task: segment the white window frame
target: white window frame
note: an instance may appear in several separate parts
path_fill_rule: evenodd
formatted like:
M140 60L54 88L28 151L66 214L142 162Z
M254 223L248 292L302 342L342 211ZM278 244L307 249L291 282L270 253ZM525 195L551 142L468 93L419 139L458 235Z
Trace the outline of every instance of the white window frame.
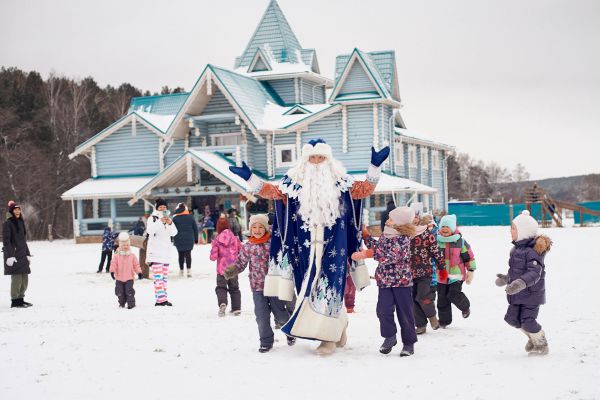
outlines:
M397 173L403 171L404 169L404 147L402 143L395 143L394 146L394 156L395 168Z
M296 162L297 158L296 157L296 144L288 144L284 145L274 145L275 152L276 168L281 168L293 166ZM282 150L290 150L292 154L292 161L288 162L282 162Z
M421 157L421 168L424 169L429 169L429 148L427 147L422 146L420 149Z
M212 134L210 135L211 145L212 146L217 146L221 147L230 146L238 146L243 144L243 139L242 132L231 132L233 133ZM222 145L215 144L215 142L219 139L227 137L232 137L234 136L239 136L240 140L238 144Z
M432 150L431 154L432 162L432 169L436 170L440 170L441 169L440 154L439 150L433 149Z
M409 163L409 167L415 168L418 166L417 155L417 146L413 144L410 144L408 148Z

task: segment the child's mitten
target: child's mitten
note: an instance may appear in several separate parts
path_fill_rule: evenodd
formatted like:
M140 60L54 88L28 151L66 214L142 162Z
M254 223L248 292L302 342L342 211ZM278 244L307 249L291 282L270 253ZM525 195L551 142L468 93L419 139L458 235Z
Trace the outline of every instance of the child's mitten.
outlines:
M11 257L6 260L6 264L10 267L12 267L17 261L15 257Z
M446 281L448 278L448 271L447 273L446 269L441 269L439 270L438 271L438 277L440 281Z
M138 279L141 280L143 279L143 277L142 273L138 273Z
M233 265L231 265L224 270L223 276L228 280L233 278L237 276L238 274L238 272L235 266Z
M520 292L524 289L526 288L526 284L522 279L518 279L508 284L505 290L508 295L512 295L516 294Z
M113 280L115 280L115 276L114 272L111 272L110 274Z
M496 274L497 277L495 281L496 286L502 287L503 286L507 285L508 281L508 276L503 274L499 274Z
M471 284L474 278L474 271L468 270L466 274L466 276L465 283L469 285Z

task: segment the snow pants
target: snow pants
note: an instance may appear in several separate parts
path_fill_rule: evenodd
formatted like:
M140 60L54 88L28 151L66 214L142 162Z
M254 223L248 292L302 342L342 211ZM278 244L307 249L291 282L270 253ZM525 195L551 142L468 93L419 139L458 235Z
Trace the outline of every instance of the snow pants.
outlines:
M24 298L26 290L28 286L28 274L12 274L11 277L11 291L10 289L11 296L11 300L22 299Z
M529 333L537 333L542 329L541 325L536 320L538 316L540 307L539 305L509 305L504 320L510 325L516 328L520 328Z
M178 255L179 267L182 272L184 269L184 264L186 265L188 270L191 269L192 258L191 257L191 250L188 250L184 251L178 251Z
M431 286L431 277L421 277L413 280L413 287L412 289L414 305L414 313L416 325L418 327L423 327L427 325L428 319L436 315L435 303L436 293L436 288Z
M437 305L439 316L438 316L440 324L446 326L451 324L452 320L452 303L461 311L467 311L470 307L470 301L462 291L462 281L458 281L450 284L443 284L438 282L437 289L438 298Z
M282 325L288 322L291 315L286 308L285 302L275 297L270 297L264 296L262 291L253 291L254 310L260 338L260 345L269 347L273 345L274 341L274 333L271 327L271 315L272 313L276 321Z
M228 305L228 300L227 293L229 292L231 299L231 310L236 311L241 309L241 293L239 287L238 275L231 279L227 279L222 275L217 274L216 283L217 285L215 289L219 306L222 304Z
M414 344L417 340L413 310L413 306L412 291L411 287L398 287L394 288L379 288L377 308L377 313L380 323L380 332L382 337L387 338L395 336L397 332L397 328L394 318L394 311L396 311L397 316L400 326L402 343L406 345Z
M102 272L105 261L106 259L106 272L110 271L109 270L112 258L112 250L102 250L101 257L101 259L97 273L98 272Z
M133 279L124 282L117 280L115 282L115 293L118 298L119 305L122 307L127 303L128 306L131 307L135 306L135 291L133 287L134 283Z
M167 294L167 284L169 268L169 264L167 264L152 262L150 265L154 278L154 288L156 303L163 303L168 301Z

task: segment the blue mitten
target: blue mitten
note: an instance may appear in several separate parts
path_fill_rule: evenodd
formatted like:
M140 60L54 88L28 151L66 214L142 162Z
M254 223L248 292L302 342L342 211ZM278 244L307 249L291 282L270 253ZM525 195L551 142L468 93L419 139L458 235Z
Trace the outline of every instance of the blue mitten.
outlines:
M386 146L378 152L377 152L373 146L371 149L372 154L371 157L371 164L376 167L379 167L389 156L390 150L389 146Z
M242 165L242 167L240 167L230 166L229 169L231 172L239 176L246 181L248 181L252 175L252 171L251 170L243 160Z

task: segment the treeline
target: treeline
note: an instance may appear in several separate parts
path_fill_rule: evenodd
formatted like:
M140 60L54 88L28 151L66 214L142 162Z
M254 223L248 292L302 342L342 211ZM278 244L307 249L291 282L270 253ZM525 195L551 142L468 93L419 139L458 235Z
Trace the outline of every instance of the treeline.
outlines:
M35 71L27 72L14 68L2 68L0 72L0 196L1 200L0 209L5 210L8 201L14 198L22 207L30 238L45 238L48 234L48 225L52 225L53 237L72 237L72 222L71 205L59 198L63 192L89 177L89 162L82 157L70 161L67 156L76 146L126 113L131 96L141 96L141 91L129 84L123 84L118 87L107 86L102 88L91 78L75 80L53 74L45 80Z
M594 174L572 177L556 178L532 181L530 175L522 164L517 164L512 170L502 166L494 161L487 163L471 158L468 154L459 153L448 157L448 176L449 198L459 200L473 200L484 202L502 201L504 202L523 203L525 191L535 182L553 198L569 202L595 201L600 199L600 174Z

